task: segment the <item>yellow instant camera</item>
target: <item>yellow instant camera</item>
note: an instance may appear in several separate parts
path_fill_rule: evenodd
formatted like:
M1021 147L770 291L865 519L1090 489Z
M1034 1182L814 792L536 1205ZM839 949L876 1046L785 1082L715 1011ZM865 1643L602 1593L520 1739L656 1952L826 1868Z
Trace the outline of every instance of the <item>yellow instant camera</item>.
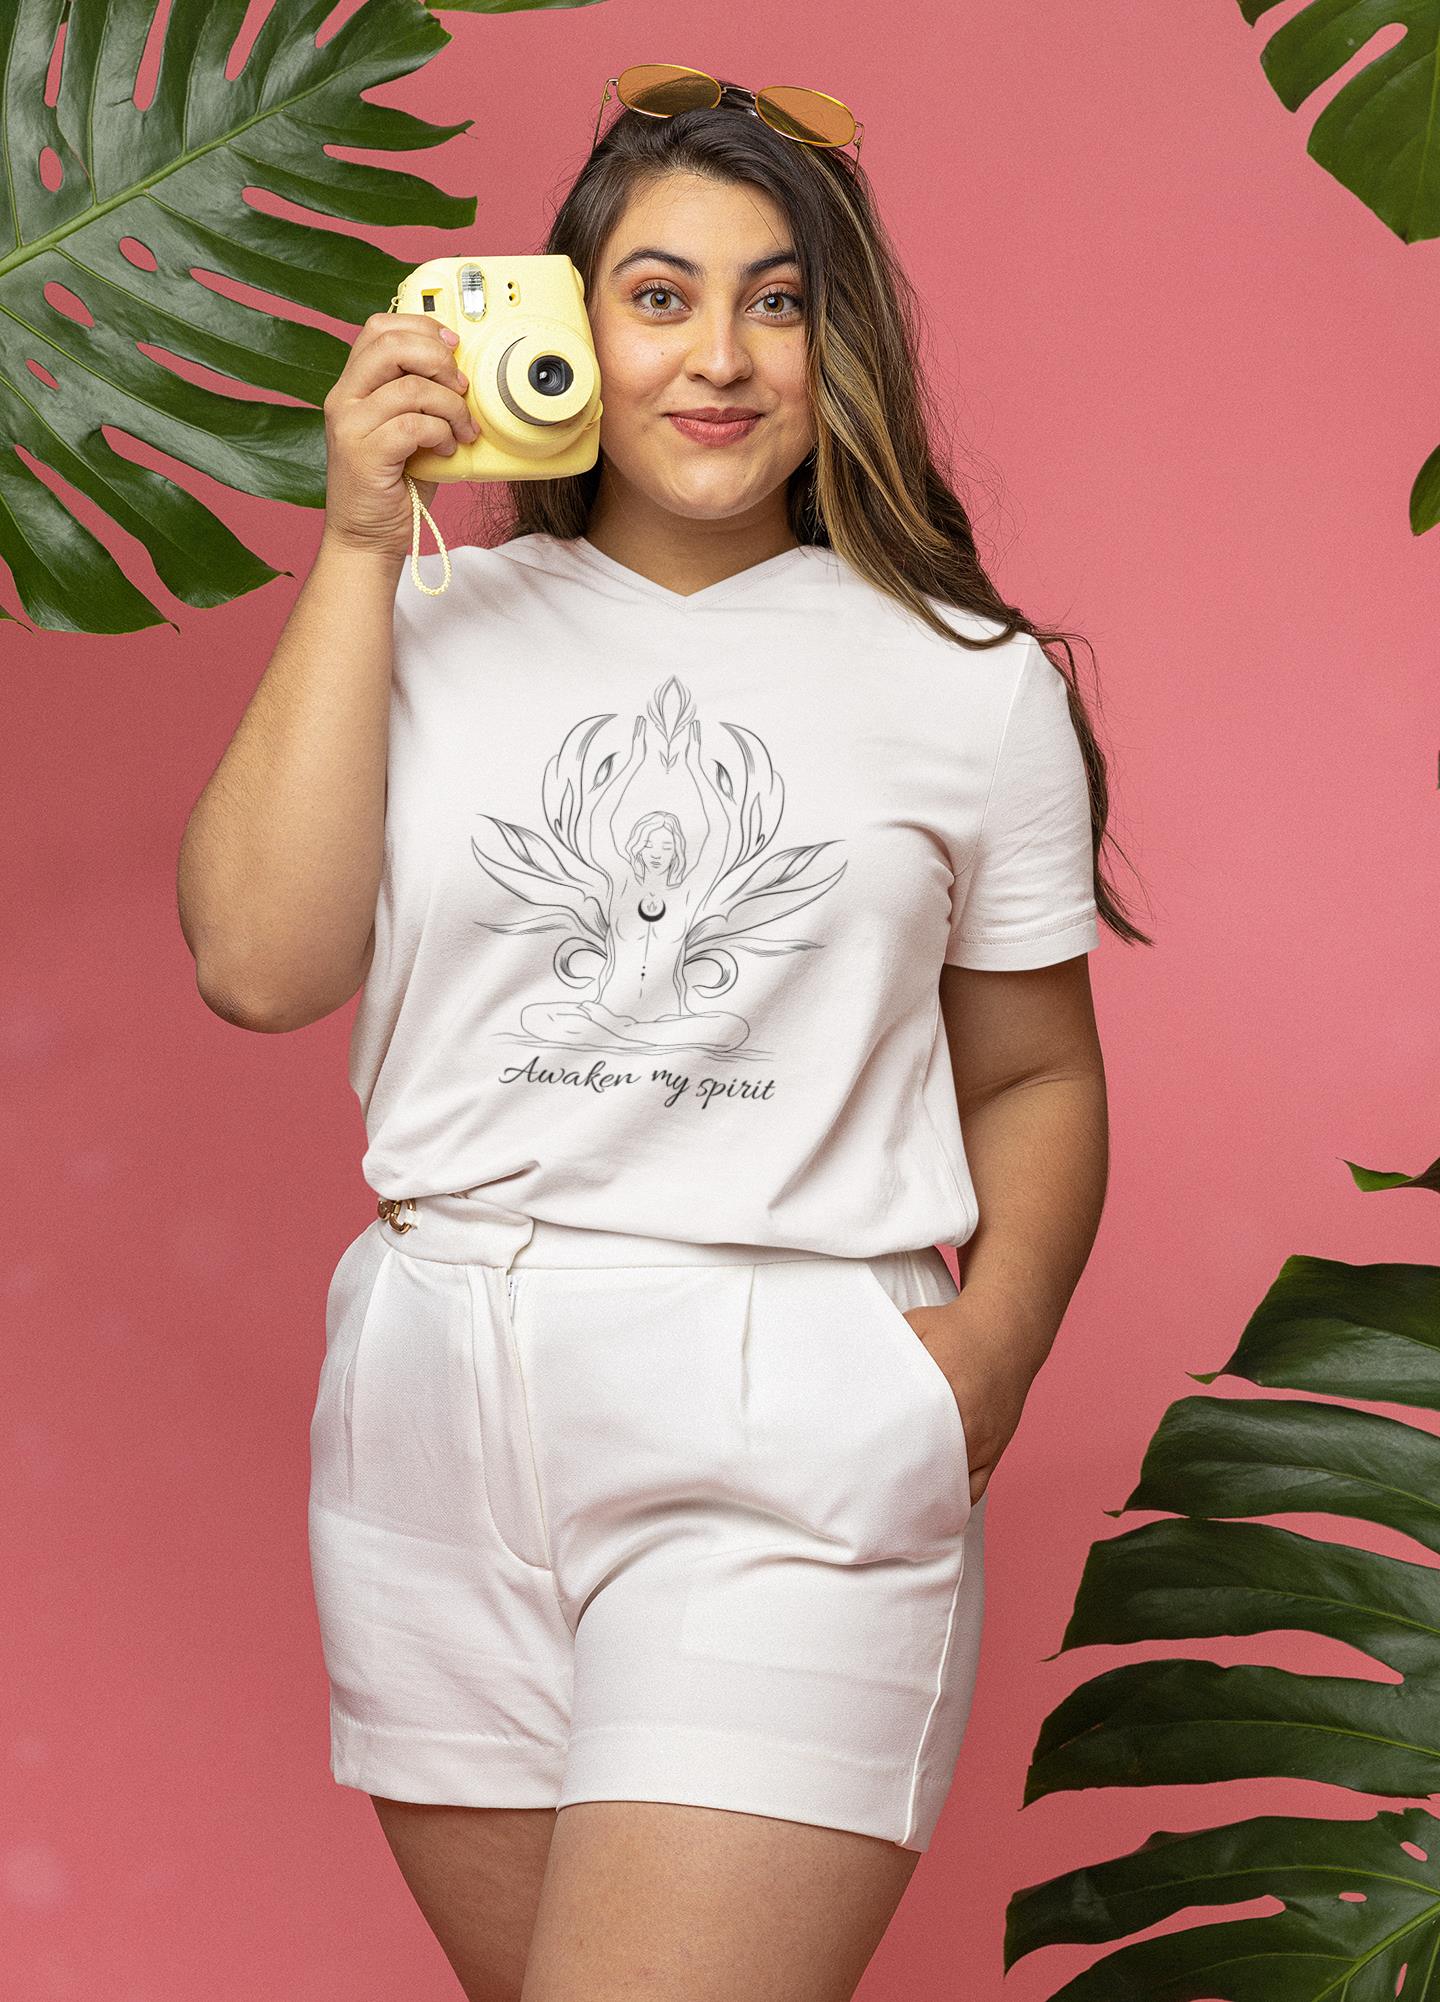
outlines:
M542 479L582 473L597 463L602 409L599 369L585 306L583 278L568 255L436 258L421 265L402 282L392 303L392 311L429 315L459 335L455 364L468 378L466 401L481 435L445 456L424 448L411 455L404 470L411 479L437 482Z

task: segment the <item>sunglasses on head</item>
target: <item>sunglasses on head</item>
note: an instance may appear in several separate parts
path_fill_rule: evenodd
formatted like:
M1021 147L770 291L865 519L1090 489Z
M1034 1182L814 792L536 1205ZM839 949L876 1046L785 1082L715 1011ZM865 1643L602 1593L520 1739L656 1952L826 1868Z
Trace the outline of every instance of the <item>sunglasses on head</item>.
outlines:
M812 146L842 148L854 139L858 161L863 127L841 101L817 90L792 86L767 86L755 92L739 92L752 101L741 108L753 113L782 135ZM727 88L705 72L671 63L632 66L607 81L597 116L592 152L599 135L600 121L612 88L624 107L647 116L667 117L720 104Z

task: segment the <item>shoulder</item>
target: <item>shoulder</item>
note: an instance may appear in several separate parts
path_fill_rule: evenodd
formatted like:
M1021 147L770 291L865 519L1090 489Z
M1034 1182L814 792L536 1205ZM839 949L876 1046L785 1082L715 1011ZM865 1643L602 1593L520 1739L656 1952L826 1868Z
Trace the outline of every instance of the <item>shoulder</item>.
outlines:
M932 628L896 595L862 575L828 545L809 545L814 571L830 590L842 595L852 613L868 612L878 624L909 631L940 650L952 655L963 651ZM963 641L986 643L995 641L1005 633L1005 622L953 603L935 594L921 592L920 597L947 627ZM992 649L997 654L1012 656L1018 666L1030 637L1019 632Z
M418 626L430 635L437 624L468 620L481 608L493 613L516 605L525 595L527 577L533 584L534 570L524 562L524 546L535 538L525 538L498 546L462 545L407 558L394 595L397 637ZM448 585L445 577L447 554L450 574Z
M930 594L924 594L927 603L959 639L970 644L957 645L930 630L918 619L911 620L941 653L962 664L968 685L983 685L998 702L1005 717L1023 703L1051 705L1057 696L1064 697L1065 677L1033 635L1024 628L1007 632L1007 621L954 604Z
M1026 631L1007 632L1006 622L923 591L919 596L936 617L939 629L887 589L864 576L828 545L810 545L805 577L795 584L798 611L828 614L843 632L842 653L869 681L912 709L947 740L961 745L978 741L996 744L1017 691L1026 678L1031 655L1046 658Z
M433 550L415 559L407 555L401 582L406 587L397 594L401 603L439 603L457 588L463 595L476 590L493 590L514 575L514 567L506 555L511 545L502 544L492 548L479 545L449 546L446 552ZM443 585L447 554L452 581L438 599L417 590L411 570L417 567L421 581L433 591Z

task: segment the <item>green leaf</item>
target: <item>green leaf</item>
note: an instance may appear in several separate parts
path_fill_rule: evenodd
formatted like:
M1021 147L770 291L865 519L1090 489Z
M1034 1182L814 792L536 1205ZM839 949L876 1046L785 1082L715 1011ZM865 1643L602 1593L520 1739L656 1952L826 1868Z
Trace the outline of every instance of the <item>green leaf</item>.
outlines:
M1421 1187L1440 1192L1440 1157L1419 1175L1409 1176L1400 1171L1375 1171L1347 1161L1346 1165L1351 1171L1356 1186L1366 1192L1405 1187ZM1440 447L1427 465L1433 466L1437 484L1433 502L1440 506ZM1425 525L1433 525L1434 515Z
M1402 1992L1406 2002L1432 2002L1440 1956L1440 1823L1422 1807L1381 1811L1363 1822L1265 1815L1224 1827L1155 1832L1136 1850L1021 1889L1009 1903L1004 1947L1005 1970L1040 1947L1065 1941L1095 1942L1137 1932L1188 1908L1240 1903L1270 1895L1284 1902L1282 1912L1172 1932L1105 1956L1055 1993L1051 2002L1198 2002L1198 1998L1224 1997L1229 2002L1378 2002Z
M1248 1323L1223 1371L1261 1384L1440 1409L1440 1268L1420 1264L1382 1263L1359 1266L1317 1257L1290 1256Z
M600 0L424 0L434 11L497 14L544 9L556 9L578 5L600 4Z
M1399 1684L1355 1678L1303 1675L1250 1663L1231 1667L1181 1658L1126 1663L1089 1680L1060 1702L1043 1723L1026 1778L1025 1802L1059 1791L1092 1787L1203 1783L1243 1777L1299 1777L1382 1795L1425 1795L1440 1789L1440 1667Z
M1161 1510L1194 1517L1271 1516L1286 1513L1325 1513L1383 1524L1440 1554L1440 1438L1431 1432L1387 1416L1301 1399L1226 1399L1196 1396L1175 1401L1164 1414L1144 1456L1139 1481L1124 1503L1126 1510Z
M1309 135L1306 151L1408 244L1440 235L1440 119L1436 83L1440 54L1440 0L1313 0L1283 23L1264 45L1260 58L1265 75L1287 110L1295 111L1388 26L1405 32L1349 77L1321 111ZM1282 0L1239 0L1242 17L1253 26Z
M1231 1517L1319 1512L1387 1525L1430 1554L1440 1549L1440 1438L1388 1415L1309 1400L1189 1398L1173 1403L1157 1429L1127 1506L1175 1513L1092 1546L1061 1647L1276 1631L1325 1634L1404 1678L1304 1675L1266 1666L1168 1658L1123 1664L1082 1683L1045 1718L1030 1762L1024 1798L1093 1787L1212 1783L1245 1778L1302 1778L1367 1794L1421 1795L1440 1791L1440 1567ZM1054 1992L1054 2002L1392 2002L1435 2002L1440 1995L1440 1947L1433 1816L1413 1810L1363 1823L1270 1817L1182 1834L1161 1831L1139 1850L1017 1892L1010 1905L1006 1965L1042 1944L1118 1937L1197 1906L1275 1896L1286 1906L1279 1915L1183 1928L1118 1949ZM1226 1370L1267 1385L1434 1408L1440 1403L1440 1268L1416 1264L1368 1264L1290 1257L1245 1328ZM1350 1164L1360 1188L1401 1185Z
M1440 519L1440 447L1436 447L1428 456L1412 484L1409 506L1410 523L1413 534L1418 535L1435 526ZM1423 1186L1434 1187L1436 1170L1432 1167ZM1406 1178L1399 1178L1389 1186L1406 1186Z
M1440 1664L1440 1569L1268 1525L1167 1520L1135 1529L1092 1546L1061 1647L1302 1629L1344 1641L1400 1673L1423 1672Z
M233 79L224 70L247 13L246 0L173 0L151 102L137 109L133 90L156 10L150 0L21 0L0 10L5 139L0 168L0 416L14 450L0 454L0 549L28 615L44 628L94 632L136 631L166 618L23 453L77 490L143 546L166 588L189 606L220 605L283 573L265 562L176 480L123 454L118 441L127 435L242 493L316 509L325 502L323 400L349 355L348 342L278 311L279 301L355 323L386 307L409 263L343 231L269 214L245 199L250 187L347 223L462 228L474 223L475 198L450 196L417 177L332 156L330 146L397 152L433 146L469 129L470 120L439 126L358 95L423 67L451 38L418 0L369 0L323 44L314 42L334 0L274 7ZM194 363L266 395L242 397L188 379L181 366ZM267 296L253 304L227 297L209 278L254 288ZM46 78L62 25L58 96L46 104ZM58 187L41 177L47 149L59 163Z

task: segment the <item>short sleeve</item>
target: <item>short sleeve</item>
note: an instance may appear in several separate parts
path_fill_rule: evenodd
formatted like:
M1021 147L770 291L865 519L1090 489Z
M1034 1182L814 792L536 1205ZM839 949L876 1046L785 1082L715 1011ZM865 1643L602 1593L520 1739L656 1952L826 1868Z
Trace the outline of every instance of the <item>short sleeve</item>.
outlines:
M1098 915L1094 895L1094 856L1089 789L1083 754L1069 711L1066 678L1031 637L1010 704L978 838L967 870L954 883L951 930L944 963L980 969L1003 970L1043 966L1088 952L1098 946Z

